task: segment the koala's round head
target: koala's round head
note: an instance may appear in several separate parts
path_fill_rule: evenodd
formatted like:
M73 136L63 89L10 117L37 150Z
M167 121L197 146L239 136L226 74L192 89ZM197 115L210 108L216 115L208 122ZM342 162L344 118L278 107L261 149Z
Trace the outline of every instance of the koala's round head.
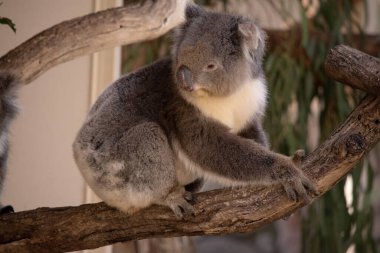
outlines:
M262 59L264 54L266 34L260 29L254 21L242 17L218 13L210 12L193 5L189 5L186 10L186 22L174 32L174 42L172 54L173 58L173 69L175 82L182 93L193 96L226 96L232 93L249 78L254 78L262 75Z

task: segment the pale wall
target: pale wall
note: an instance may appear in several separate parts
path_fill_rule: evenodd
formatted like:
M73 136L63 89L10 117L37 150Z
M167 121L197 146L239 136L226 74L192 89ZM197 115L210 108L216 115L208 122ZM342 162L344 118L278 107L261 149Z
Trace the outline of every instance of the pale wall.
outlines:
M12 126L11 150L8 173L2 198L3 203L12 204L17 211L46 206L52 207L57 206L78 205L84 202L84 191L85 185L75 165L72 157L71 144L88 110L89 104L89 96L91 63L89 55L58 66L50 70L39 78L21 89L19 100L22 110L19 116ZM18 33L14 34L7 26L0 26L0 55L4 54L9 50L42 30L62 21L89 13L93 11L93 0L64 0L35 0L31 1L19 0L2 0L3 4L0 8L0 16L10 17L16 24Z

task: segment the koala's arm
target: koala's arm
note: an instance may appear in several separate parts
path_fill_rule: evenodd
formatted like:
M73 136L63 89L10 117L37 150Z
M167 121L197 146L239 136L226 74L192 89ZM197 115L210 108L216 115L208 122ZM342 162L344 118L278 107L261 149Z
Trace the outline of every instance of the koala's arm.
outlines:
M171 121L174 126L174 136L180 147L182 153L198 166L193 166L195 170L203 170L198 172L220 182L232 185L265 184L281 183L285 189L290 199L297 200L301 198L308 200L307 189L316 195L317 192L315 186L297 167L292 158L271 151L262 145L253 140L244 138L229 132L228 128L199 114L195 108L188 108L184 111L177 111L182 107L171 108L175 111L172 115Z
M257 121L254 121L251 123L238 134L240 136L244 138L251 139L264 146L265 147L269 148L269 144L267 136L262 126L261 122Z

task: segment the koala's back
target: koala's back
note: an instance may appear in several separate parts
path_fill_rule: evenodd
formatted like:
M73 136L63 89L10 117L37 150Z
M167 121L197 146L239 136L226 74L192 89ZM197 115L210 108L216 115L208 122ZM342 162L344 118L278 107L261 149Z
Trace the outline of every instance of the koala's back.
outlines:
M167 195L175 180L174 158L167 138L159 122L159 114L171 92L171 62L168 58L154 63L136 72L121 78L104 91L92 108L74 143L74 157L79 168L86 180L97 195L109 204L127 212L150 205L153 200L163 199L156 194Z
M110 142L116 140L130 128L136 125L146 122L158 122L159 118L159 113L170 93L171 77L171 62L169 58L156 62L118 80L106 89L101 95L91 109L83 126L78 135L79 140L86 144L96 142L96 138L101 138Z

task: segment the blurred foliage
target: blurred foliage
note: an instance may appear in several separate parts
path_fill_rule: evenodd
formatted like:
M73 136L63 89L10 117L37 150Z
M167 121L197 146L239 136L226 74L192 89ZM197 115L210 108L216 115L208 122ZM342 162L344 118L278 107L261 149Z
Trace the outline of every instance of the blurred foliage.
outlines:
M355 18L354 3L360 2L356 0L318 0L318 7L312 18L307 16L312 1L304 1L304 5L299 4L299 10L300 22L295 24L300 29L289 29L290 39L274 47L266 59L265 66L270 94L265 125L273 149L285 154L291 154L299 148L312 149L310 141L311 131L319 132L319 141L325 139L339 123L343 121L358 102L362 96L360 92L338 83L328 78L325 74L323 68L323 63L329 49L338 44L347 44L354 31L361 33L361 29ZM354 248L356 252L377 252L372 235L373 213L371 201L373 174L372 169L366 160L348 175L352 188L352 203L348 203L344 190L346 179L337 184L333 189L306 209L303 215L302 230L302 252L316 253L325 252L337 253L346 252L350 248ZM153 61L170 53L170 39L167 35L154 41L141 43L124 47L123 72L129 72L137 67ZM319 125L309 126L312 104L319 106L319 111L316 115ZM296 20L284 6L279 4L281 15L284 19ZM222 1L200 0L196 3L213 8ZM229 0L223 0L222 8L227 9ZM359 3L366 5L366 0Z

